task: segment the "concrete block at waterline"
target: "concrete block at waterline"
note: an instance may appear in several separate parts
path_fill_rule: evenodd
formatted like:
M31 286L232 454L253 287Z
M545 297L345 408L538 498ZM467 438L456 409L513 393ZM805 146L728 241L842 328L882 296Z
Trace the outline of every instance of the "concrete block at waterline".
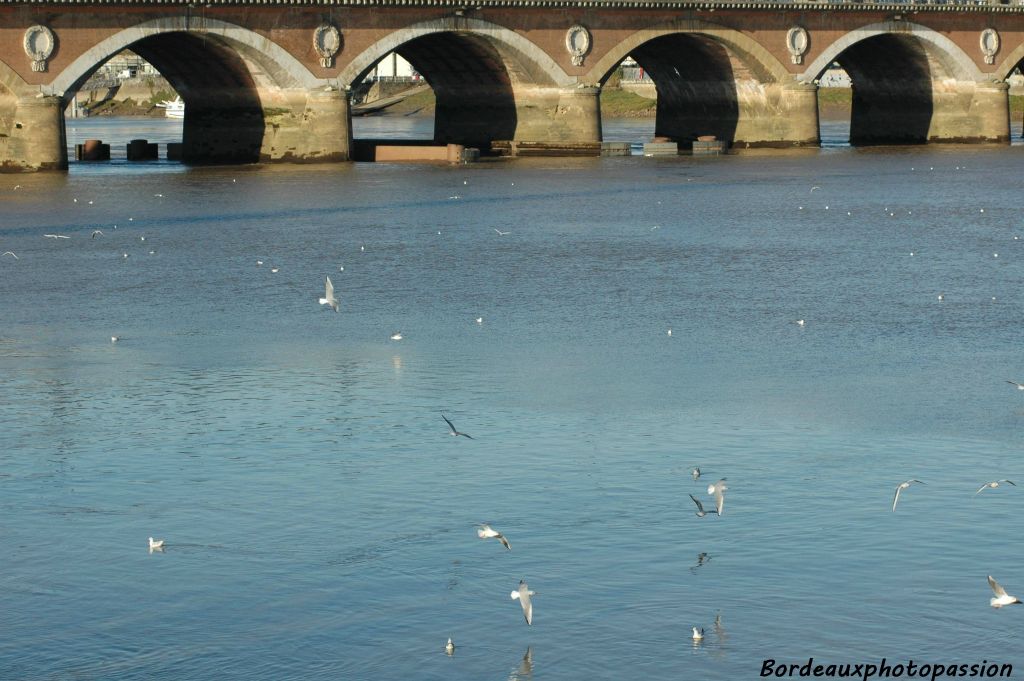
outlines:
M129 142L127 146L127 160L131 161L140 160L154 160L158 158L158 145L155 143L150 143L144 139L134 139Z
M520 157L524 156L545 157L592 156L600 156L602 147L600 142L551 142L496 140L491 142L491 153L500 156Z
M601 156L630 156L632 152L631 149L631 144L627 142L601 142Z
M169 160L179 161L183 160L183 143L166 143L166 159Z
M643 151L643 156L675 156L679 154L678 147L678 143L674 142L652 142L644 144Z
M693 155L697 156L704 155L719 155L725 153L726 149L726 144L724 140L718 140L713 136L702 136L693 142L692 151Z
M101 161L110 160L110 144L103 144L101 140L90 139L81 144L77 144L75 148L76 161Z

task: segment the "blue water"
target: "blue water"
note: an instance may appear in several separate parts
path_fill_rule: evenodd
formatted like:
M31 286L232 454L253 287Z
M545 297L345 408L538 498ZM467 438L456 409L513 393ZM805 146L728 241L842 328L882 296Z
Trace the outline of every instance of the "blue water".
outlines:
M0 188L0 250L19 254L0 259L0 633L0 679L756 679L765 658L789 662L1023 662L1021 611L989 608L989 573L1015 595L1024 592L1019 551L1024 489L974 490L997 477L1024 483L1024 395L1004 381L1024 379L1021 339L1024 229L1018 208L1022 148L945 147L860 150L836 148L701 158L522 159L455 167L359 164L325 167L186 168L173 164L75 164L67 175L8 176ZM689 493L710 503L705 486L727 477L725 514L697 519ZM523 577L536 592L532 628L509 595ZM82 124L85 137L139 137L129 123ZM338 315L316 304L329 274L342 303ZM474 535L481 520L506 533L513 550ZM897 512L890 511L895 484L912 476L926 482L903 492ZM450 438L440 413L476 439ZM147 552L148 535L167 540L164 553ZM689 640L694 625L708 630L702 645Z

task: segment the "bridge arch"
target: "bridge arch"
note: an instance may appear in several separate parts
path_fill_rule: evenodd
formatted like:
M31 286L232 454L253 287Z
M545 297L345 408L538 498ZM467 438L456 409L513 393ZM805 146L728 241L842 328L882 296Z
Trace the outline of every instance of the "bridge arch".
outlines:
M43 91L48 93L63 96L81 86L94 70L120 51L164 34L183 34L201 38L232 50L253 66L254 80L284 88L312 88L327 82L315 77L299 60L267 38L241 26L214 19L183 16L174 16L146 21L124 29L100 42L85 52L62 71Z
M500 25L478 19L459 17L444 17L414 24L395 31L358 54L341 72L339 80L342 85L351 86L358 84L382 58L393 51L409 62L433 89L435 97L434 140L441 143L459 143L488 150L494 140L549 139L555 130L562 129L567 137L579 133L569 124L561 106L568 90L576 82L552 58L528 39Z
M812 107L807 116L806 96L793 91L794 80L783 65L754 39L730 28L700 20L682 19L660 24L634 33L613 47L592 65L584 81L604 84L626 57L632 57L652 79L657 91L655 135L675 140L685 147L702 135L712 135L735 146L797 146L817 143L818 135Z
M855 145L888 144L917 144L948 139L990 141L991 133L977 126L977 117L971 116L971 108L979 106L977 98L986 98L982 105L988 107L993 93L978 85L985 79L969 56L946 36L926 26L901 21L871 24L851 31L824 49L799 78L807 83L816 79L834 62L838 62L850 76L853 86L850 125L850 142Z
M332 145L331 160L347 153L347 136L337 142L305 136L299 130L309 130L325 107L331 111L344 108L343 95L335 91L333 100L323 92L330 82L315 77L301 62L268 38L235 24L201 17L177 16L146 21L124 29L92 46L63 70L42 92L66 98L75 93L104 62L128 47L154 66L170 83L186 103L182 140L183 159L195 163L247 163L265 160L308 160L321 160ZM335 125L327 117L326 133L333 136Z

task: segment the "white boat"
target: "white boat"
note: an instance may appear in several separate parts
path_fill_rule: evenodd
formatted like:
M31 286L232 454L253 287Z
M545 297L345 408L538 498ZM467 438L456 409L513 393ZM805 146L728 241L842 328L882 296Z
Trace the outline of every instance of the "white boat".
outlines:
M185 115L185 105L180 96L175 98L175 100L165 100L155 105L165 109L165 116L168 118L183 119Z

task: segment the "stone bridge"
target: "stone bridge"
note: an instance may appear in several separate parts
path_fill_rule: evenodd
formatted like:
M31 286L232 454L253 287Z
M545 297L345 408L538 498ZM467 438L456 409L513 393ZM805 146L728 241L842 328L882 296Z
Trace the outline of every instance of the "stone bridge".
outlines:
M109 0L0 0L0 167L6 170L66 169L67 163L63 111L70 98L107 59L128 47L154 65L186 100L183 157L193 163L346 161L350 157L351 123L347 91L393 50L409 61L431 85L436 93L435 140L484 147L499 139L559 147L601 141L600 89L624 58L631 56L652 76L658 91L656 134L687 143L699 135L713 134L739 148L813 146L819 143L816 79L837 60L853 80L852 144L951 142L1009 143L1008 77L1024 57L1024 7L986 0L969 4L786 1L782 2L635 0Z

